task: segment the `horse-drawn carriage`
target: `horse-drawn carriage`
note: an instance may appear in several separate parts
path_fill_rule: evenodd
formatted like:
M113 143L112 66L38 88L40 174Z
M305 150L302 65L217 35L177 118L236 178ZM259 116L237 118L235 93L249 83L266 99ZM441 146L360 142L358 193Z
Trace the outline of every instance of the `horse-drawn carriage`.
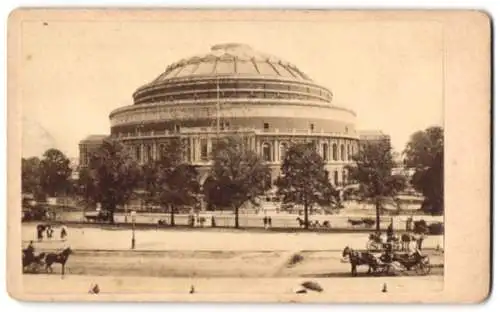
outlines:
M98 211L94 212L88 212L84 214L85 221L90 222L105 222L109 220L109 216L107 212L103 211Z
M45 265L45 261L46 253L42 252L38 254L36 254L26 249L22 251L22 260L23 272L28 273L38 273L42 271L44 269Z
M365 265L368 266L368 274L375 275L388 275L400 273L409 273L412 271L419 275L426 275L430 273L431 269L429 258L427 255L421 255L420 253L398 252L388 252L386 251L380 255L376 255L374 252L366 251L356 251L346 246L342 254L342 262L349 262L351 265L351 272L352 276L357 276L357 267Z
M65 248L60 252L48 252L50 253L41 252L37 254L32 249L28 248L22 250L22 259L23 273L35 273L48 272L52 273L53 271L52 265L55 263L61 264L61 275L65 275L65 266L70 254L73 252L70 247Z

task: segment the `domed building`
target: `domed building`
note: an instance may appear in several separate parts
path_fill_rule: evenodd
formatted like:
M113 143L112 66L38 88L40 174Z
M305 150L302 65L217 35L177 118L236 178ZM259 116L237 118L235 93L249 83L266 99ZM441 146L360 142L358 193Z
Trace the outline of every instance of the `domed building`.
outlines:
M157 157L162 145L172 137L180 137L187 146L185 156L187 161L200 167L203 182L211 165L209 161L214 139L230 135L237 135L243 138L250 148L260 154L271 165L273 178L279 175L280 164L289 145L295 142L314 141L318 150L325 160L333 183L338 186L347 180L344 166L352 160L352 155L358 150L358 136L356 130L356 115L352 110L336 105L331 91L315 82L297 67L276 57L259 52L246 45L231 43L215 45L208 54L183 59L170 65L155 79L137 89L133 95L134 105L118 108L110 113L111 135L131 147L134 156L141 164Z

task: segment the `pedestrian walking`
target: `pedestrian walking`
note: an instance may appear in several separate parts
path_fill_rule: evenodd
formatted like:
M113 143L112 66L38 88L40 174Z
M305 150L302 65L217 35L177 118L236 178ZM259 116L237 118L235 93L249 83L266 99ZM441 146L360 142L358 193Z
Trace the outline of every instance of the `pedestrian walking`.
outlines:
M417 242L417 249L421 251L422 249L423 242L425 237L424 234L425 233L420 233L419 235L418 233Z
M36 226L37 236L38 241L42 241L43 239L43 233L45 230L45 226L41 224L39 224Z
M61 240L65 240L68 234L68 233L67 229L65 225L62 225L61 228L60 232L60 236Z
M51 225L48 225L46 230L46 234L48 239L52 239L53 233L53 229Z
M393 239L394 232L393 227L393 220L392 217L389 225L387 229L387 243L390 243Z

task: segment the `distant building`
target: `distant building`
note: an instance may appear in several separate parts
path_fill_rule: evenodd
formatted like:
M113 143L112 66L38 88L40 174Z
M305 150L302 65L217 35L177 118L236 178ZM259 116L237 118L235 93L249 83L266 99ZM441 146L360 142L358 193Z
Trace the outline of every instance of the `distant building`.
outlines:
M79 159L77 158L69 158L70 162L69 166L72 171L71 175L71 179L74 180L78 180L79 174Z
M361 130L363 131L358 131L359 137L359 142L360 146L361 146L369 142L372 142L377 141L381 142L385 141L386 142L391 143L391 140L390 135L386 134L379 130Z
M89 162L91 153L97 148L101 145L104 140L110 136L107 135L91 135L80 141L79 146L79 166L82 167L87 167Z
M243 44L230 43L214 45L208 53L183 59L168 66L154 79L133 92L133 105L117 108L110 113L111 137L120 141L130 150L133 158L141 164L158 159L161 151L171 139L179 138L186 144L184 160L197 166L200 173L200 184L204 183L210 172L212 147L219 138L238 135L250 149L261 155L271 169L273 179L279 176L281 163L290 145L295 143L310 142L315 144L318 152L324 160L333 185L343 185L348 179L345 166L353 162L352 155L358 151L358 136L356 130L356 114L352 109L338 106L330 90L316 83L296 66ZM91 147L100 143L105 136L91 136L80 143L81 166L89 165L87 157Z

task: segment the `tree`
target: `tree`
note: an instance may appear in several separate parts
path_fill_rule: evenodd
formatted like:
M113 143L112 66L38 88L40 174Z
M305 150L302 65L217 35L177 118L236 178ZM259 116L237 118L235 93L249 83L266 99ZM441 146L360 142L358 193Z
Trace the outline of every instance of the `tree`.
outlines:
M22 178L21 183L22 189L22 193L28 193L33 194L35 199L40 199L44 198L41 188L40 179L40 166L41 160L37 157L32 157L28 158L22 158Z
M67 194L71 187L70 177L72 172L70 165L70 160L60 151L56 149L48 149L43 155L43 157L40 163L40 185L44 194L51 197L55 197L62 194Z
M239 228L239 208L246 202L251 202L256 205L256 200L258 196L264 195L267 190L271 187L270 179L271 179L270 169L264 161L254 152L246 148L244 143L237 138L229 137L216 142L213 154L213 164L210 175L212 186L216 188L226 196L226 199L234 211L235 217L235 228Z
M443 128L439 127L430 127L425 130L414 133L411 137L404 152L405 158L405 166L415 170L411 180L412 186L423 194L426 200L424 207L425 210L434 214L442 214L444 207L444 137Z
M173 227L175 223L174 215L178 206L183 205L196 205L198 202L198 195L200 187L198 180L198 172L196 167L184 162L183 158L184 148L180 139L176 138L166 143L163 149L161 150L159 159L146 165L143 171L145 174L144 178L146 197L152 202L157 203L163 207L168 207L170 212L170 223Z
M127 203L132 195L133 191L138 185L140 174L140 169L136 162L132 159L129 153L121 143L109 139L104 141L98 149L91 155L88 168L81 171L80 177L81 181L81 194L85 197L88 202L101 203L102 209L107 212L110 224L114 222L114 214L116 207Z
M355 164L346 167L352 180L356 181L359 185L359 195L362 200L367 200L375 204L376 212L376 230L380 232L380 214L384 204L388 200L394 200L394 196L405 188L406 180L402 175L392 175L392 170L395 166L391 149L390 143L385 141L372 141L363 145L360 149L359 153L353 157Z
M295 203L304 207L305 224L305 228L309 229L309 217L310 209L316 204L324 206L329 205L336 202L338 195L329 179L328 171L325 168L325 164L323 158L316 152L313 144L305 143L292 145L288 150L281 166L281 176L277 179L275 184L278 188L277 194L282 198L284 203Z

